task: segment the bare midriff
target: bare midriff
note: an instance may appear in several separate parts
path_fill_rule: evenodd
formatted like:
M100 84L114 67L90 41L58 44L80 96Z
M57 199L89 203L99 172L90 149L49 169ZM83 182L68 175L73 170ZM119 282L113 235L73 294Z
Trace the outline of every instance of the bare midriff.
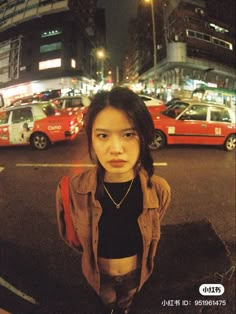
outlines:
M140 259L137 254L133 256L113 259L111 258L105 258L99 257L98 260L98 264L100 272L111 276L117 276L124 275L138 268L141 266Z

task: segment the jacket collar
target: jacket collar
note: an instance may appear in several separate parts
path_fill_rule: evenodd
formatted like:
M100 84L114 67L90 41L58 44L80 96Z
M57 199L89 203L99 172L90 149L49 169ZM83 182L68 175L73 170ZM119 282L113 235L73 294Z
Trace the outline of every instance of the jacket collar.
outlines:
M94 193L96 192L97 182L97 168L96 166L82 173L79 177L80 178L77 184L76 192L82 194L86 194L90 192ZM81 181L83 182L81 185Z
M143 207L146 208L158 208L159 206L159 202L155 188L155 184L150 188L147 187L147 183L148 177L147 173L142 167L139 172L140 181L141 183L141 187L143 194ZM97 167L95 166L96 167L92 168L85 172L81 174L79 182L77 182L77 187L76 192L82 194L86 194L90 192L95 195L97 184ZM82 180L83 184L80 184Z

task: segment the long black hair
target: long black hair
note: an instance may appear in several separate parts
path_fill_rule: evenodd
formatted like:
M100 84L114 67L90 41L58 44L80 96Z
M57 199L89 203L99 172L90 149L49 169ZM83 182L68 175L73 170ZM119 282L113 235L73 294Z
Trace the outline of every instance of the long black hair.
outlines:
M119 87L114 87L110 92L105 91L99 92L93 98L85 117L85 127L87 135L89 156L94 162L92 143L92 130L94 121L99 112L108 106L124 111L133 123L140 140L140 153L137 165L142 166L147 171L148 177L148 188L152 185L150 179L154 172L153 159L150 152L149 145L153 141L154 135L154 125L150 114L143 100L134 92L127 88ZM98 195L103 192L104 169L97 159L96 161L98 168Z

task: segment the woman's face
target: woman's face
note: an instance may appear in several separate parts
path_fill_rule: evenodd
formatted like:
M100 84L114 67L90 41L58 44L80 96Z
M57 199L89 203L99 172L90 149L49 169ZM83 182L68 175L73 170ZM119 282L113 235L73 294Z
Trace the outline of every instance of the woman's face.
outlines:
M140 151L140 143L139 138L133 124L124 111L113 108L109 106L103 109L96 117L93 124L92 133L92 143L94 151L99 161L106 171L105 176L105 180L116 181L124 181L132 179L134 176L134 167L139 157Z

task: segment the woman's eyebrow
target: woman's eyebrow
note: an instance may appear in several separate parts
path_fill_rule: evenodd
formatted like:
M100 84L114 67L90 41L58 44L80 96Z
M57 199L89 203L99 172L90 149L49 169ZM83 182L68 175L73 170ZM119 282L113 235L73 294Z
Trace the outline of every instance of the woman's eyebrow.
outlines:
M96 128L95 131L105 132L109 132L113 130L101 128ZM120 131L122 132L127 131L135 131L137 130L133 127L134 128L127 128L119 130Z
M106 132L108 132L110 130L101 128L96 128L95 131Z

